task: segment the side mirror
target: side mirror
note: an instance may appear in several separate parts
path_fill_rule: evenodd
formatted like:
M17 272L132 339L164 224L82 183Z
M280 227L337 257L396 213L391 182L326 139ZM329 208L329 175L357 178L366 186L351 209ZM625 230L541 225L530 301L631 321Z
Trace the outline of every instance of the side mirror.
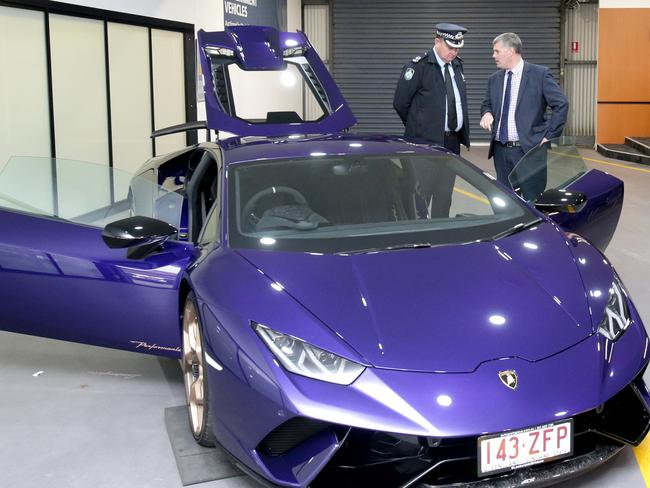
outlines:
M140 259L153 252L171 236L177 233L177 229L165 222L152 218L141 216L135 216L110 223L103 229L102 237L107 246L114 249L125 248L130 248L127 252L127 258L132 259Z
M534 203L537 209L545 213L552 213L556 212L569 213L576 213L581 211L587 203L587 199L586 195L580 192L570 191L551 188L543 192Z

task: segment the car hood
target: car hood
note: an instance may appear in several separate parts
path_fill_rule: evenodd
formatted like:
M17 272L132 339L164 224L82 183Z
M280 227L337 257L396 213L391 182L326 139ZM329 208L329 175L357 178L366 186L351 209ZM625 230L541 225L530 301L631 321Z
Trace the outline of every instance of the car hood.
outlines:
M251 250L237 250L240 254L302 304L375 367L415 371L458 372L474 371L483 361L516 357L529 361L539 360L572 346L593 332L584 286L573 255L562 232L547 222L534 228L497 241L352 255L322 255Z

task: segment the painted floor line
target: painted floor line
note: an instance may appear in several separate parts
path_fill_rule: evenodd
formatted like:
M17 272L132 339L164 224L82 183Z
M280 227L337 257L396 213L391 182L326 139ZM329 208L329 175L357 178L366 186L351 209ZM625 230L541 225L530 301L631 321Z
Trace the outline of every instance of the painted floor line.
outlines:
M488 200L484 198L467 191L459 188L458 187L454 187L454 191L455 191L487 205L489 205L489 201Z
M643 172L650 173L650 169L640 168L624 164L616 163L609 162L597 159L585 157L586 156L578 156L563 154L565 156L576 158L607 165L619 167L632 170Z
M642 475L646 484L646 486L650 486L650 435L637 447L633 448L633 451L639 466Z

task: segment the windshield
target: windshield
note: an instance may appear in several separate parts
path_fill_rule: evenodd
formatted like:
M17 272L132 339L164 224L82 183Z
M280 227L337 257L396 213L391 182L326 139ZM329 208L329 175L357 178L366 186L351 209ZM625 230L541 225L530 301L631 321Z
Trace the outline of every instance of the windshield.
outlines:
M55 218L99 228L103 228L108 223L134 215L147 216L165 221L177 228L180 224L183 197L181 193L161 187L157 184L153 173L137 176L104 165L64 159L29 157L12 157L0 171L0 208L19 211L42 216Z
M231 247L306 252L331 253L361 252L465 243L496 238L537 220L536 216L512 194L503 191L489 178L468 163L455 156L440 153L428 155L403 155L326 157L316 155L307 159L295 159L233 165L229 170L229 241Z

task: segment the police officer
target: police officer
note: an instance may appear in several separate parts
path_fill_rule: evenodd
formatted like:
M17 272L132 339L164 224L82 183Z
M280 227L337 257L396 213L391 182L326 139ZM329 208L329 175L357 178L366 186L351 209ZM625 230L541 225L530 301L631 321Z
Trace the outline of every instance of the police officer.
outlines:
M443 146L456 154L460 154L460 143L469 148L470 143L467 99L462 62L457 56L464 43L464 35L468 30L460 25L442 23L435 26L435 39L433 48L404 66L395 91L393 105L405 126L405 137L416 142L430 143ZM420 217L448 217L455 174L443 165L429 165L418 168L420 195L425 201L426 211L421 208L417 211Z

